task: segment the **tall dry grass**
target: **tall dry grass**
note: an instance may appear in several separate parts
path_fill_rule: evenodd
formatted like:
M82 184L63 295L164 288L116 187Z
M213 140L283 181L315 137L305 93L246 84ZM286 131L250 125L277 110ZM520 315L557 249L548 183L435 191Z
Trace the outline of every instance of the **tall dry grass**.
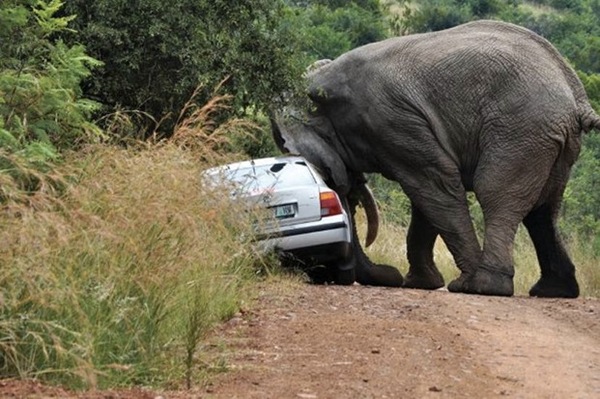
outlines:
M18 187L5 188L0 215L0 376L35 377L77 388L110 387L135 384L159 385L163 383L190 385L198 375L203 338L215 323L231 316L248 297L253 279L268 260L255 253L248 240L252 216L229 201L227 193L206 190L200 182L200 171L212 162L224 162L232 156L214 153L215 148L226 144L227 136L218 125L199 120L214 115L210 109L190 105L190 112L182 116L180 128L171 143L142 144L125 148L106 145L91 147L71 156L52 173L63 183L60 190L40 190L29 193L19 192ZM217 107L226 98L217 98L206 107ZM229 122L228 128L243 128L244 123Z
M401 225L383 222L381 226L379 236L373 245L365 251L376 262L395 265L405 276L408 270L408 263L406 253L406 228ZM515 266L515 295L528 295L529 289L536 283L540 276L540 271L534 247L525 229L520 227L516 236L513 254ZM581 297L600 297L600 263L578 238L570 238L567 243L572 259L576 266L576 274L580 285ZM459 276L459 271L456 267L452 255L439 237L435 244L434 257L435 261L447 284ZM357 212L357 223L359 234L363 243L362 232L366 231L366 221L362 212Z

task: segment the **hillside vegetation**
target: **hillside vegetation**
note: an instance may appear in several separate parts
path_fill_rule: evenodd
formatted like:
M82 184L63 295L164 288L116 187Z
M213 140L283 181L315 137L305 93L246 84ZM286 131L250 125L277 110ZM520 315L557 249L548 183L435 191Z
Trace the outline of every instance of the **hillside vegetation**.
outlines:
M384 1L374 0L194 0L127 2L119 0L3 0L0 4L0 378L36 378L77 388L128 386L188 386L227 366L203 363L203 337L215 324L234 315L251 300L256 281L277 272L277 263L271 256L255 253L247 240L252 214L235 208L223 193L206 191L198 177L204 168L230 160L276 154L266 114L278 93L300 90L304 67L316 59L335 57L355 47L391 36L442 29L477 18L494 18L523 24L550 39L577 69L596 110L600 104L600 0L499 1L485 0ZM583 150L567 189L561 222L575 258L584 296L600 296L600 181L600 136L593 132L585 137ZM384 231L369 255L407 270L405 255L397 249L404 236L410 213L407 200L398 186L378 176L369 177L383 211ZM516 244L517 292L522 295L538 274L534 250L522 231ZM457 272L441 241L436 254L447 278ZM481 228L482 217L474 198L470 198L475 223Z

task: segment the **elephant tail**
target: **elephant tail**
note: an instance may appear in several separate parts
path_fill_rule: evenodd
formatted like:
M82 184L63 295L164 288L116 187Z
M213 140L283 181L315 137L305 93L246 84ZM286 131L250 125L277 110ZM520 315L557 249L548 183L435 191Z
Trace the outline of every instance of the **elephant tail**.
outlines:
M580 121L581 129L586 133L594 129L600 131L600 117L592 108L588 103L586 107L580 112Z

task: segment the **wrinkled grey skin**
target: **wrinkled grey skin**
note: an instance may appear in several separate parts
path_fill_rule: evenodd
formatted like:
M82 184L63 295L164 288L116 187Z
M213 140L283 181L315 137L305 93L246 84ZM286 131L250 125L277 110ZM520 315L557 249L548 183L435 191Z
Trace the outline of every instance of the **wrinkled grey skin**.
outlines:
M518 224L523 222L533 240L541 269L541 279L530 289L530 295L544 297L577 297L579 293L574 267L559 237L556 220L571 167L579 154L582 133L600 127L600 119L592 109L579 79L551 44L529 30L503 22L477 21L443 31L395 38L357 48L330 62L323 61L308 74L308 94L314 107L302 113L286 111L274 120L274 136L282 149L300 153L327 171L330 181L347 200L352 211L356 208L355 188L364 183L362 172L378 173L399 183L411 201L412 217L407 239L409 270L404 282L405 287L435 289L444 286L444 281L433 260L433 246L438 234L444 240L461 272L461 276L448 285L449 291L504 296L513 295L513 243ZM365 284L397 285L398 277L384 274L382 278L358 277L361 271L379 269L367 259L357 243L355 249L357 281ZM469 214L466 191L474 191L484 213L485 229L483 248L479 245Z

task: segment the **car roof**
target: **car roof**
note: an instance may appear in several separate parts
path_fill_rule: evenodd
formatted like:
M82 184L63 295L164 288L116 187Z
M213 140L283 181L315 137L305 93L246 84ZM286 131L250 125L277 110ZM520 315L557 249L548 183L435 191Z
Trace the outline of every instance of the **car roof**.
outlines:
M263 158L259 158L243 161L218 166L214 168L209 169L209 171L214 170L235 169L239 169L248 168L253 166L257 166L268 165L279 163L302 163L309 164L304 157L293 155L283 155L285 156L269 157Z

